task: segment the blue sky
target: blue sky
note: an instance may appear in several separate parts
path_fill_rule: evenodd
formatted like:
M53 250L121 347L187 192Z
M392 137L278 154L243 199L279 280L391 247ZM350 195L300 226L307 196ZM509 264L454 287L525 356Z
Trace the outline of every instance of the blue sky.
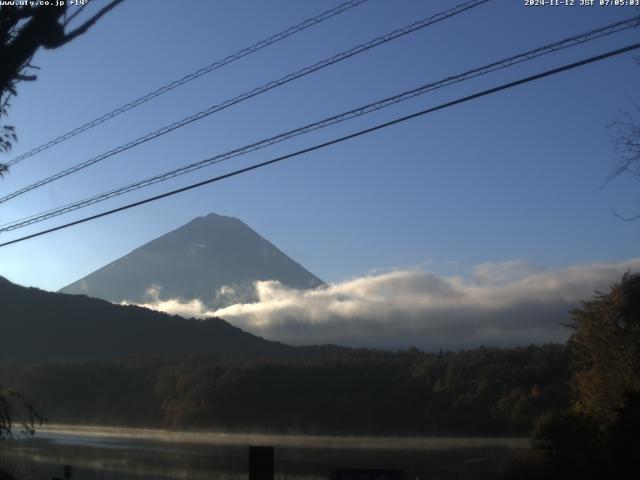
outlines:
M325 281L341 281L377 269L425 269L445 275L467 273L475 264L516 260L547 267L618 261L638 256L640 222L624 222L610 214L611 206L626 214L640 209L639 182L622 179L600 189L615 162L606 126L637 97L640 67L629 54L437 113L274 166L77 227L0 249L0 275L22 284L56 290L152 239L209 211L238 217ZM615 7L525 7L521 1L497 0L272 91L0 206L2 223L81 198L248 143L341 111L638 13L638 9ZM39 52L33 62L41 68L37 82L21 84L8 120L18 128L19 142L6 160L191 71L336 5L340 1L197 1L189 2L127 0L84 36L59 50ZM195 81L91 131L18 164L0 184L6 193L207 107L365 41L455 5L455 1L372 0L359 7ZM238 168L519 77L638 41L639 31L635 29L423 96L410 102L210 168L11 234L0 234L6 240Z

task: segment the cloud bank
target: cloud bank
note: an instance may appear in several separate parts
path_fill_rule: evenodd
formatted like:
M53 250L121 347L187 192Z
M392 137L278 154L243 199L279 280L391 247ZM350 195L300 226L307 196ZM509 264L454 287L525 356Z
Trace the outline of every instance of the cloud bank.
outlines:
M414 346L428 350L471 348L479 346L506 346L565 341L570 331L560 324L569 321L569 311L593 295L596 290L605 291L627 271L640 271L640 258L622 262L582 265L553 269L539 268L521 261L487 263L476 266L468 277L447 277L424 271L402 270L362 277L310 290L291 289L275 281L260 281L255 284L258 301L251 303L237 303L217 310L208 308L204 301L158 300L141 306L189 317L218 316L247 331L266 338L296 345L329 343L360 347L403 348Z

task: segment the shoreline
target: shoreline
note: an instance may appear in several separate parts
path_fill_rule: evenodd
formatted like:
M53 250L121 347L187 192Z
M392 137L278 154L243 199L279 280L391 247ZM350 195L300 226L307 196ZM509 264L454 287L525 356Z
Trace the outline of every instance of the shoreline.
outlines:
M287 433L275 434L242 432L238 433L207 431L175 431L156 428L138 428L99 426L54 424L37 427L35 438L38 438L40 433L92 438L103 438L201 444L234 445L266 444L283 447L345 449L359 448L373 450L446 450L470 448L503 447L514 449L529 449L529 437L486 437L396 436L311 435Z

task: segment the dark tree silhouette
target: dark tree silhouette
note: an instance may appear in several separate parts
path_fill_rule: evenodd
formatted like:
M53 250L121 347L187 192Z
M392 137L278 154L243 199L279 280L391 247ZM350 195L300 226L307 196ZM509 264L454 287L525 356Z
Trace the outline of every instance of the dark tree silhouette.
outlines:
M67 2L61 6L45 5L34 6L17 4L0 6L0 117L7 116L10 98L17 93L16 87L19 82L37 80L34 71L38 69L30 63L33 57L40 48L55 49L63 46L86 32L102 17L125 0L112 0L75 28L71 28L71 24L85 8L80 6L70 16ZM9 125L0 126L0 153L9 151L12 145L17 139L15 129ZM7 172L6 166L0 164L0 177Z
M0 439L9 438L13 435L14 429L14 417L18 416L21 432L30 436L34 434L36 424L42 424L45 419L34 407L32 403L23 395L14 391L4 389L0 386Z
M627 394L624 405L618 412L617 418L611 429L611 448L614 462L619 465L624 465L635 464L637 474L640 463L640 440L637 433L640 432L640 392L631 392Z
M640 106L636 102L632 102L635 112L623 111L619 119L610 124L611 134L611 138L616 151L619 155L619 160L615 170L612 174L612 178L628 173L635 177L640 177Z
M606 431L592 416L573 411L567 411L544 415L537 421L532 436L532 444L534 448L543 452L554 473L553 478L569 478L582 476L592 468L594 464L602 464L606 461L607 445L607 436Z
M36 410L26 397L14 391L5 389L0 385L0 440L8 438L12 438L15 430L16 416L21 427L21 433L28 436L34 435L36 424L42 424L45 419ZM13 474L0 468L0 480L14 480Z
M609 125L610 137L616 156L616 165L614 170L607 179L607 183L622 176L628 176L640 180L640 104L631 99L632 109L621 112L620 117ZM628 221L636 220L640 219L640 211L637 211L627 216L622 215L615 211L616 216Z

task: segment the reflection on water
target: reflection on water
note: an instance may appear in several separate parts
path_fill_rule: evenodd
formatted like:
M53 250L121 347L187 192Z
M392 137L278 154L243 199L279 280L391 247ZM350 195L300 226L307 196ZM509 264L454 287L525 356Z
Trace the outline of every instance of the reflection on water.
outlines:
M182 479L199 480L248 478L248 445L275 445L276 479L328 479L335 468L391 468L405 471L407 480L415 479L492 478L501 470L514 454L528 448L527 439L464 438L313 437L296 435L264 435L174 432L155 430L68 427L54 426L41 431L33 439L18 439L0 443L0 461L11 464L19 475L20 480L47 480L62 476L62 464L73 464L73 480L161 480Z

